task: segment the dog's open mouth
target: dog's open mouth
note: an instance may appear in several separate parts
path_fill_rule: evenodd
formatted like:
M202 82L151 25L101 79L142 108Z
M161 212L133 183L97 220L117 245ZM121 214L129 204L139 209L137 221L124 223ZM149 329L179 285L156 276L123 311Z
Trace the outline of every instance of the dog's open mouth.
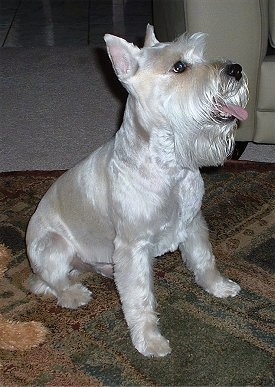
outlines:
M226 104L228 105L218 105L216 110L213 114L214 119L223 122L228 122L232 121L236 119L243 121L247 119L248 118L248 114L247 110L238 105L230 104Z

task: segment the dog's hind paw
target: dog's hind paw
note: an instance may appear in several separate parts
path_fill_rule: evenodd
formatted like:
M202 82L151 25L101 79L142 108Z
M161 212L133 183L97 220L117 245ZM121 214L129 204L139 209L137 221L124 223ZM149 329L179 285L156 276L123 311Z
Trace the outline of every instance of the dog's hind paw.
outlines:
M65 308L75 309L81 306L83 306L90 302L92 296L92 292L86 288L86 287L81 284L75 284L64 290L58 298L58 305L59 305Z
M29 288L33 293L38 295L41 294L46 295L51 294L56 296L56 292L45 282L37 275L33 274L29 277L28 282Z

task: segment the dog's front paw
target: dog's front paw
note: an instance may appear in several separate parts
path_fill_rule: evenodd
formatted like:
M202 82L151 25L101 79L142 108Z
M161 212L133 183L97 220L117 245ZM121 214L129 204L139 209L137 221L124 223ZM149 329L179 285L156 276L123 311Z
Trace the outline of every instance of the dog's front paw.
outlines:
M212 284L212 286L205 290L217 297L222 298L230 297L234 297L238 294L241 289L239 285L233 281L227 278L221 277L217 282Z
M81 306L83 306L87 304L91 299L92 292L87 289L86 287L81 284L74 284L63 291L59 297L58 295L58 305L59 305L65 308L75 309Z
M141 337L137 340L133 340L133 343L136 349L143 355L149 357L161 357L165 356L170 353L171 353L171 349L169 343L169 341L163 337L160 333L151 333L150 335L146 335L143 337Z

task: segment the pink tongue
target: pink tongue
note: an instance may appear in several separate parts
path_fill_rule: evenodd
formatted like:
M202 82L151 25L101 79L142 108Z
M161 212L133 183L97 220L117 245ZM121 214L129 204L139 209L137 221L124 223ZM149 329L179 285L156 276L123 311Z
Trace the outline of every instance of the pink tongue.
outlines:
M229 104L227 105L221 106L220 108L223 112L231 115L242 121L247 119L248 117L248 111L243 108L237 105Z

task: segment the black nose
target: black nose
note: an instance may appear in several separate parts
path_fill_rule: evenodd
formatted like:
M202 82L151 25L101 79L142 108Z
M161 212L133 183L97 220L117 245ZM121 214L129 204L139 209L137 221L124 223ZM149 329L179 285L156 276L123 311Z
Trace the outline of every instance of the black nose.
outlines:
M228 64L226 67L226 74L231 77L234 77L238 82L242 77L242 69L241 65L240 65L236 63L232 64Z

